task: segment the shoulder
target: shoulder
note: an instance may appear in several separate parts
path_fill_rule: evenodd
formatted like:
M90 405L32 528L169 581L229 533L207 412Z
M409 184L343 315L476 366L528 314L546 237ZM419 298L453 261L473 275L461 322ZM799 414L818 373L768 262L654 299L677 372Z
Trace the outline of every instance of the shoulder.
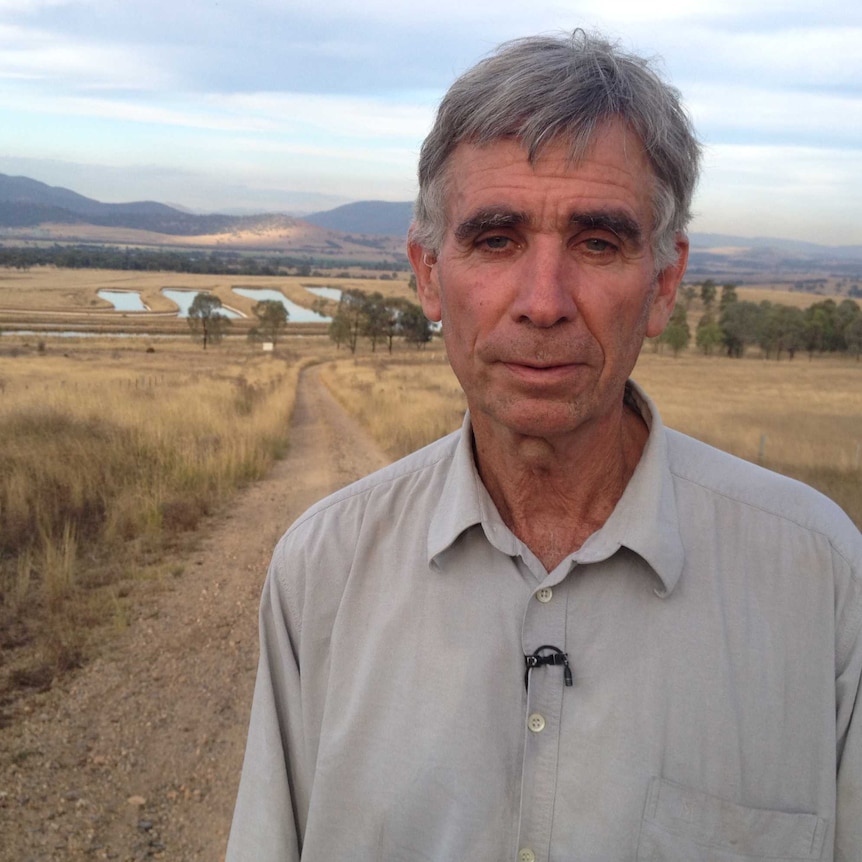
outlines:
M316 503L297 519L290 530L298 529L329 516L339 516L352 509L363 509L377 501L414 493L418 488L444 479L462 431L456 431L365 477L344 487Z
M435 506L439 503L461 431L455 432L406 457L335 492L312 506L294 522L277 543L272 557L264 593L300 631L306 617L334 619L345 586L355 573L363 578L383 560L388 567L405 548L414 549L427 547L428 526Z
M669 468L678 486L687 486L690 493L709 498L714 506L722 511L735 510L740 518L763 527L770 521L774 530L780 523L784 536L787 530L821 537L858 570L862 561L862 535L844 511L832 500L806 484L729 454L677 431L666 429Z
M415 530L421 522L426 522L434 505L439 501L461 433L457 431L337 491L315 503L294 522L281 539L276 549L276 558L301 549L305 555L322 549L322 542L330 552L340 546L355 544L359 533L370 530L381 532L403 520L405 512L409 511L411 524Z

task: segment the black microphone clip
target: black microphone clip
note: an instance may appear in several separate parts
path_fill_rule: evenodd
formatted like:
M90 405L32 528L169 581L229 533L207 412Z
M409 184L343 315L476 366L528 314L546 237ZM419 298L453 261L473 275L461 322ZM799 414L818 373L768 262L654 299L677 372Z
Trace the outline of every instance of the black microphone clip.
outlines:
M525 655L526 668L525 677L525 687L528 687L530 673L534 668L545 665L562 665L564 670L564 682L565 686L573 686L573 680L568 658L567 653L552 645L542 645L532 655ZM543 651L550 651L550 654L543 654Z

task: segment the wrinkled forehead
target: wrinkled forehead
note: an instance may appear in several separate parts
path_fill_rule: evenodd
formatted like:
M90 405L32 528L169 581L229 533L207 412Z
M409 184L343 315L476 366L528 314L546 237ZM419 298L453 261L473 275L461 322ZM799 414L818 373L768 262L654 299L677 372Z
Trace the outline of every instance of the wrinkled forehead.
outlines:
M604 123L596 128L583 146L575 146L569 137L561 135L548 139L532 150L515 136L500 136L492 140L460 142L449 156L445 170L442 205L448 222L456 210L461 210L466 199L503 202L543 191L548 196L564 203L566 196L590 198L599 203L605 195L611 200L626 200L643 215L643 227L649 230L656 185L655 170L639 137L622 121Z
M611 142L632 160L650 193L654 191L657 181L656 169L638 133L622 119L611 117L588 129L584 128L576 135L565 132L540 136L534 140L526 140L513 133L478 139L465 139L455 144L446 157L443 173L444 206L448 201L453 185L453 177L464 153L470 151L489 152L500 144L515 144L523 159L534 166L551 154L557 159L563 153L567 168L575 170L586 160L590 160L600 154Z

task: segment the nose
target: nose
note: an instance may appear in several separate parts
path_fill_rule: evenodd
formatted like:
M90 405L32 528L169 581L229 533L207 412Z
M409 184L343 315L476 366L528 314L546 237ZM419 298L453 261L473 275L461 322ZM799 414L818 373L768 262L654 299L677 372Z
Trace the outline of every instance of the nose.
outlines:
M548 242L534 242L526 255L522 258L518 284L510 311L514 319L542 328L548 328L573 319L578 314L574 291L574 273L561 242L548 238Z

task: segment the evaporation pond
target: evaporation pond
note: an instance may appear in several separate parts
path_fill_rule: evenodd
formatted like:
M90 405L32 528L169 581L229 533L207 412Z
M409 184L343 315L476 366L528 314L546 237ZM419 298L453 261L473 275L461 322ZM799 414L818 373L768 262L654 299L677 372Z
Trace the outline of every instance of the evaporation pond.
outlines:
M315 286L303 285L304 289L313 294L319 297L337 302L340 302L342 295L341 289L333 287L321 286Z
M251 299L258 301L270 300L280 302L285 308L289 315L289 322L295 323L328 322L332 319L319 314L309 309L299 305L286 298L281 292L271 289L257 289L233 287L232 290L239 295Z
M98 297L111 303L117 311L126 312L148 311L149 309L142 300L140 292L134 291L112 290L103 289L97 292Z
M200 293L208 293L208 291L202 291L179 289L163 288L161 293L176 304L179 310L177 316L181 318L187 318L189 315L189 310L196 296ZM223 316L236 319L243 316L239 312L224 306L218 312Z

